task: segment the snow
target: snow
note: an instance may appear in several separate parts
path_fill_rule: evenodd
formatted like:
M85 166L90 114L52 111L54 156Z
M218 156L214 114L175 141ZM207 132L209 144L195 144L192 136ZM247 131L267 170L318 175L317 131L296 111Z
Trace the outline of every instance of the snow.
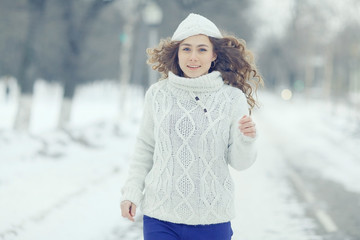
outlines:
M305 205L299 203L289 182L285 181L287 174L286 170L288 167L286 162L279 151L273 148L266 148L262 147L271 144L271 139L266 139L264 136L259 138L259 144L262 150L259 154L257 162L249 170L238 173L234 173L236 181L237 201L239 204L237 206L237 218L232 222L236 238L233 239L267 239L286 240L290 239L295 240L305 239L310 240L323 239L319 236L314 233L317 224L306 216L306 209ZM262 131L260 126L258 130Z
M120 189L125 179L134 144L142 109L143 93L137 88L130 89L126 118L119 123L118 99L119 91L115 84L108 81L90 84L79 89L74 99L71 123L66 131L55 130L61 94L61 87L40 81L36 83L30 133L20 133L11 129L17 106L15 92L8 98L2 95L4 85L0 83L0 239L13 240L56 240L73 239L90 240L141 239L141 212L138 211L135 223L123 219L119 210ZM356 130L356 116L344 113L336 118L327 102L316 101L309 102L302 98L294 98L290 101L283 101L275 94L263 92L259 94L264 106L253 115L260 133L258 142L259 152L258 160L249 170L238 172L231 170L236 186L237 218L232 221L234 233L233 239L272 240L317 240L324 239L317 233L318 223L306 214L307 208L288 179L288 169L300 164L316 170L325 178L331 179L342 184L351 191L360 192L358 185L360 175L359 152L353 151L359 143L359 137L353 134ZM306 154L325 155L316 161L295 157ZM343 142L342 147L337 148L339 141ZM343 122L349 123L345 129Z
M300 97L292 99L291 102L278 101L264 93L267 103L264 105L277 106L272 108L264 107L260 114L265 119L268 126L265 130L270 131L275 141L282 145L286 144L282 150L283 154L289 159L293 159L292 164L296 166L305 166L310 169L315 169L324 178L332 180L340 183L349 191L360 193L360 186L356 183L360 181L360 151L356 151L357 147L360 143L360 113L343 104L339 103L326 102L314 99L310 101Z
M33 98L32 117L30 127L30 131L35 133L40 131L49 130L53 129L57 127L57 119L59 119L59 110L61 106L61 100L63 93L62 89L60 85L55 83L51 84L46 83L44 80L39 80L35 82L34 87L35 94Z

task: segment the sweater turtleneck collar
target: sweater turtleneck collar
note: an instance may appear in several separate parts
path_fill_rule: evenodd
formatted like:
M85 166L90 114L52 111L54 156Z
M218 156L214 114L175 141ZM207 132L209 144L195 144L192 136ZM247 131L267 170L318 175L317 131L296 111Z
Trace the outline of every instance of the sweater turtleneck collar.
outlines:
M215 91L221 88L224 84L223 80L219 71L213 71L213 72L200 76L196 78L190 78L182 77L178 76L171 72L169 72L168 78L171 85L177 88L179 88L185 90L196 92L208 92Z

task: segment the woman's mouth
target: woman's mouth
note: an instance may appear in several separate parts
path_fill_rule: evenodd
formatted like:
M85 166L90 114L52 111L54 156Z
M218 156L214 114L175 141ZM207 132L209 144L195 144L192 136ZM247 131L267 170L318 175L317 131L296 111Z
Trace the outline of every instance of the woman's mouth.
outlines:
M187 65L187 67L193 70L195 70L201 67L200 65Z

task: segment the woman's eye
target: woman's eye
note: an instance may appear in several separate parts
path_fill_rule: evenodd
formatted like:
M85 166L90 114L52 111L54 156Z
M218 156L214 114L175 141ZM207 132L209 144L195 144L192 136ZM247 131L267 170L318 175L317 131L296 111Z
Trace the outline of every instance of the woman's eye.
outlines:
M190 51L190 48L186 47L187 48L183 48L183 51Z
M201 52L206 52L208 50L204 48L202 48L198 50Z

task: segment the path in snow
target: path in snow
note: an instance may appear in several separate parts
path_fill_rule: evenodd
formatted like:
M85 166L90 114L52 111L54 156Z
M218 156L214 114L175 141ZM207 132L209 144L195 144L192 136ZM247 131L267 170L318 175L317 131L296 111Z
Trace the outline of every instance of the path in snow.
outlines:
M113 240L117 239L134 240L141 239L141 212L138 212L136 224L121 218L119 206L120 191L132 152L138 126L136 121L127 124L120 136L109 120L101 124L77 125L75 129L69 130L70 135L63 132L45 132L37 134L25 135L6 130L0 132L0 239L46 240L50 239L89 240ZM325 236L323 227L309 211L309 205L295 186L290 173L298 170L298 166L305 165L309 168L315 169L323 179L329 178L343 185L347 190L357 192L358 188L351 179L358 179L358 163L355 159L358 153L350 151L359 139L352 141L342 135L340 130L329 132L325 125L314 127L323 120L315 118L314 111L299 104L283 103L272 97L267 96L264 108L254 114L260 134L258 142L259 152L258 160L250 169L240 172L232 171L236 186L237 218L233 220L234 239L263 240L293 240L338 239ZM307 149L313 149L307 143L315 144L318 152L322 154L329 153L323 150L334 144L332 140L340 138L351 145L346 145L333 151L320 161L312 161L311 153L302 158L293 159L292 151L297 156ZM338 156L346 151L346 158L339 165L334 154ZM349 175L335 174L338 167ZM310 138L306 131L309 127L312 132L318 131ZM300 115L307 116L304 121L297 121ZM291 136L291 140L284 140L283 135Z
M113 133L112 127L105 125L99 125L83 131L91 131L93 135L98 135L97 141L93 140L99 147L91 148L73 141L62 134L55 134L51 137L42 137L42 140L54 144L58 141L63 141L65 145L56 147L57 152L62 152L61 157L55 158L44 156L35 151L37 146L41 149L38 139L29 138L23 141L31 147L26 152L27 157L19 153L17 158L10 161L1 160L1 169L7 169L1 180L0 195L1 216L0 233L1 239L36 240L52 240L75 239L93 240L104 239L108 240L123 239L130 240L141 239L141 212L134 224L120 217L119 202L119 191L123 181L128 163L127 160L131 154L134 142L136 125L132 127L125 133L126 138L121 138ZM298 240L322 239L316 236L316 224L306 216L303 205L299 202L286 175L287 165L279 152L271 147L268 136L264 135L259 139L259 146L261 150L257 163L247 170L240 172L233 172L236 184L238 217L233 221L234 239L272 239L277 240L286 239ZM15 135L7 137L10 147L17 146L17 140L21 136ZM261 132L262 124L258 123Z

